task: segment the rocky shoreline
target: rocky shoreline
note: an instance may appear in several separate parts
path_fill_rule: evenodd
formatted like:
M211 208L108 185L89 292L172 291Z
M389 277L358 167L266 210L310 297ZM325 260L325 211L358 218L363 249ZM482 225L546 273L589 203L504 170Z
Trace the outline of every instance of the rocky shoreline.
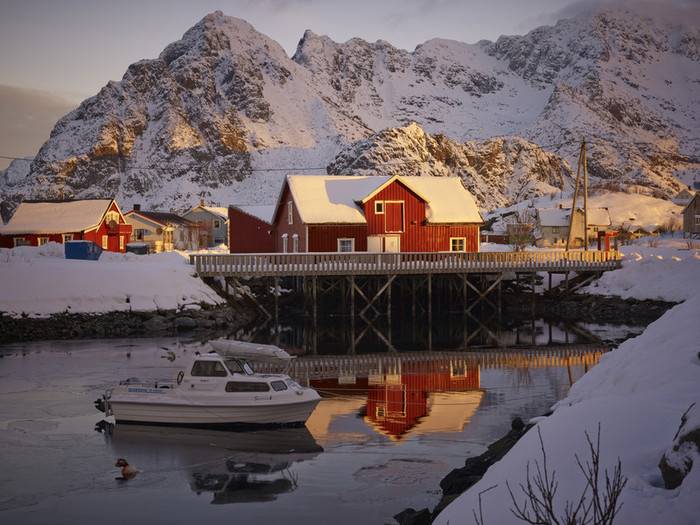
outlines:
M514 418L511 424L511 430L501 438L489 445L486 451L479 456L467 458L464 467L455 468L441 480L442 497L432 511L426 507L420 510L408 508L395 515L394 519L401 525L428 525L434 521L440 512L460 495L480 480L489 468L503 457L533 425L531 424L526 426L520 418Z
M199 305L195 308L176 310L139 311L118 311L98 314L82 313L61 313L39 318L25 317L13 317L0 313L0 343L23 342L37 340L124 337L136 337L170 335L187 332L202 333L216 332L223 333L236 330L253 322L258 314L248 305L241 303L234 303L219 306Z

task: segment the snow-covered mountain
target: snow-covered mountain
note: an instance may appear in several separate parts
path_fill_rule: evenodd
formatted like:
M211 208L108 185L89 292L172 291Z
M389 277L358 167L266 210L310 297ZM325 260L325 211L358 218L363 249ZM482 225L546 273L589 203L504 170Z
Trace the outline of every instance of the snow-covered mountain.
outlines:
M184 208L202 196L216 203L272 203L286 169L296 172L387 171L379 160L402 159L418 173L461 175L486 208L505 205L525 196L541 194L568 182L581 137L589 140L589 170L595 178L644 186L652 193L670 195L682 186L677 175L687 176L700 166L700 97L700 24L695 20L678 21L666 16L648 16L621 10L604 10L538 28L524 36L512 36L471 44L434 38L409 53L381 40L372 44L356 38L341 44L307 30L291 59L279 45L244 21L216 12L208 15L155 58L130 65L121 82L112 82L60 120L32 163L17 161L0 178L0 195L5 212L26 197L115 195L127 205L134 202L165 208Z

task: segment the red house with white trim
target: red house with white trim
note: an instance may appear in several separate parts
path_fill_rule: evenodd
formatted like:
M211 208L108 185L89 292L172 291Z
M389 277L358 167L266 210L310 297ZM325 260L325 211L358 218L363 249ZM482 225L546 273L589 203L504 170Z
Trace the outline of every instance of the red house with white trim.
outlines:
M402 252L479 251L479 229L483 221L474 198L458 177L386 176L330 176L288 175L280 194L273 220L274 252L330 252L343 251Z
M25 245L40 246L49 242L61 243L72 240L89 240L109 251L124 252L132 232L132 226L127 224L122 213L114 199L83 199L67 201L25 201L21 203L8 223L0 227L0 247L9 248Z

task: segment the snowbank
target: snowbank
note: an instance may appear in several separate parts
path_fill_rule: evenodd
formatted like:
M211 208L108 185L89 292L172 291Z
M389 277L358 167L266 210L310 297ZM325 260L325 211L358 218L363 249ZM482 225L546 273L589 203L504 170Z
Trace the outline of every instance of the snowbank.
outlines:
M537 422L547 450L549 464L559 483L556 500L562 512L565 500L576 500L584 487L584 480L575 461L574 454L588 458L584 430L595 436L597 425L601 424L601 465L611 472L619 455L628 482L621 499L624 505L615 524L695 524L698 518L700 486L700 458L680 487L673 490L664 489L657 465L664 452L672 443L682 415L692 402L700 402L700 322L700 296L696 296L675 307L649 326L643 334L622 344L618 349L605 356L601 363L574 384L568 396L557 404L552 415ZM451 504L438 517L436 524L473 523L472 509L478 509L478 493L494 485L498 486L482 495L485 522L498 524L519 523L509 510L512 506L505 482L509 482L519 500L523 499L517 486L525 480L525 469L528 462L541 461L537 432L532 428L500 462L491 467L480 481Z
M63 245L50 243L41 247L20 247L12 249L0 249L0 310L15 316L26 314L33 316L44 316L59 312L92 312L99 313L120 310L138 310L173 309L193 303L215 304L222 301L214 291L193 274L193 269L182 255L172 252L144 256L140 255L103 252L99 261L65 260L63 253Z
M582 293L619 296L623 298L652 299L680 302L700 295L700 249L689 250L684 239L651 239L651 243L658 243L656 247L648 246L650 240L640 239L633 245L622 247L623 261L622 268L604 274L598 281L583 289Z

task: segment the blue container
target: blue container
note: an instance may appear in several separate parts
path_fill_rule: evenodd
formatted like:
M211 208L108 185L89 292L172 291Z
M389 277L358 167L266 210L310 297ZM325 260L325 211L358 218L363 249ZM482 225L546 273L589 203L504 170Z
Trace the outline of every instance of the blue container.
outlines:
M64 243L65 257L66 259L89 260L98 260L102 252L102 248L90 241L79 240L77 241L68 241Z

